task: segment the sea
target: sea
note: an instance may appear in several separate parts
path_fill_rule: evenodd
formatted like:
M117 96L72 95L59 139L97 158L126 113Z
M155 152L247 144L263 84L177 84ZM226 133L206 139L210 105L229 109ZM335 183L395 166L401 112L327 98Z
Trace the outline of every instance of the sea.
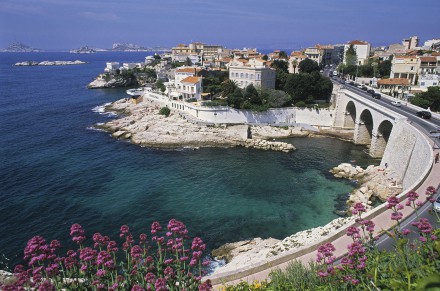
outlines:
M291 153L285 153L242 148L211 148L166 150L140 147L129 142L114 139L108 133L94 129L94 124L106 122L117 117L104 111L104 104L126 97L125 89L86 89L87 84L103 71L106 62L142 62L148 53L105 52L93 54L50 53L0 53L0 255L10 267L22 260L24 246L33 235L43 236L47 241L58 239L66 247L72 246L69 236L69 227L76 222L83 226L89 240L96 231L118 240L119 226L128 225L135 236L143 232L149 233L151 222L158 221L164 225L173 217L185 223L191 236L200 236L206 243L209 251L226 243L258 237L282 239L296 232L326 224L337 217L334 213L336 203L355 187L354 183L334 178L328 171L340 163L352 161L362 166L379 163L366 155L364 147L332 138L294 138L283 140L294 145L298 149ZM40 67L13 67L17 61L56 61L79 60L89 62L83 65Z

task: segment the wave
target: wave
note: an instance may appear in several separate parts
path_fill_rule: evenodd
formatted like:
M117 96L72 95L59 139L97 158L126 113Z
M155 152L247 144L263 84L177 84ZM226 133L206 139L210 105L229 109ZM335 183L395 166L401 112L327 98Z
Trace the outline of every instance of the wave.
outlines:
M105 132L105 130L97 127L96 126L102 125L105 123L98 123L95 125L86 127L87 130L97 131L101 132Z
M117 116L117 114L113 112L110 112L106 111L106 107L112 104L111 103L111 102L101 105L97 106L93 108L92 107L92 111L101 115L103 115L109 117L113 117Z

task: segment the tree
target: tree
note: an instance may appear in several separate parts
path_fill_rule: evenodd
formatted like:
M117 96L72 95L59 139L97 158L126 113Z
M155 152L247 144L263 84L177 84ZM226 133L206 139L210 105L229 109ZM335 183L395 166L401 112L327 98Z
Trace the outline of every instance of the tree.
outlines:
M380 62L378 66L379 74L379 76L383 78L384 77L388 77L390 76L392 63L391 60L386 60L381 62Z
M166 88L163 82L164 81L159 80L156 82L156 86L159 90L160 89L161 92L165 92L166 90Z
M266 55L265 55L261 58L266 61L268 60L268 56Z
M287 61L278 59L273 61L272 60L271 67L277 69L275 70L280 70L286 73L288 73L288 65Z
M285 51L280 51L279 56L280 59L286 59L287 61L288 57Z
M314 61L310 59L306 59L302 61L298 64L299 72L304 73L311 73L314 71L320 71L319 65Z
M224 97L229 97L238 87L235 81L231 80L227 79L229 80L224 81L221 85L221 90L223 98Z
M185 66L192 66L192 62L190 58L188 57L187 57L184 63Z
M241 107L242 102L244 101L242 89L241 89L237 87L236 88L232 93L228 95L228 105L229 105L237 109L240 109Z
M158 54L154 54L153 58L154 56L154 59L159 60L161 59L161 56Z
M434 87L428 87L428 88L427 92L423 92L416 95L411 101L412 104L419 106L423 108L428 108L428 107L433 111L440 111L440 87L436 86Z
M350 65L357 65L357 54L353 44L351 44L347 50L345 54L345 64Z
M243 97L245 101L247 100L252 104L256 104L261 105L262 103L259 95L257 90L256 89L253 85L252 83L245 88L243 95Z
M292 64L292 65L294 72L293 71L294 75L296 73L296 69L298 65L298 61L295 59L294 59L291 64Z

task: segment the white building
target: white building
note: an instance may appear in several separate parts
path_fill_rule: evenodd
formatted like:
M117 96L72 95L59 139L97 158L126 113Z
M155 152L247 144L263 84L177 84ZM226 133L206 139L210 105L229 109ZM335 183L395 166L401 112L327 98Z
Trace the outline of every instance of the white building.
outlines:
M120 67L120 63L118 62L108 62L107 61L106 66L104 70L105 72L111 74L115 74L116 72Z
M256 87L271 89L275 88L275 71L266 65L266 61L259 59L252 59L248 60L238 59L234 59L229 66L229 79L236 82L240 88L244 88L251 84Z
M440 84L440 76L435 74L427 74L419 77L419 85L422 90L427 90L428 87L437 86L439 86Z
M419 38L416 36L411 36L411 37L404 39L403 38L402 44L407 50L411 50L416 48L417 46L418 48Z
M354 40L344 45L344 63L346 63L346 59L345 56L347 51L351 44L352 45L353 45L357 55L357 59L358 65L361 65L366 64L369 57L370 56L371 46L368 42L364 41L356 40Z
M201 99L202 89L202 77L197 76L203 69L196 67L182 67L184 68L179 68L175 70L174 77L174 87L177 94L173 93L170 93L171 96L186 100L192 98L199 100Z
M137 63L123 63L121 68L119 69L122 70L131 70L139 66L138 65Z

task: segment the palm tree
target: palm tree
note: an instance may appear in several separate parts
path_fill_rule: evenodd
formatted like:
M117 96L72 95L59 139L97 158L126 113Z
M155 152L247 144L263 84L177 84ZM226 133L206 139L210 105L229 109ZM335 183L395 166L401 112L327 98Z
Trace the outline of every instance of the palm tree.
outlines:
M294 71L293 73L295 74L296 72L296 67L298 66L298 62L295 58L292 62L292 64Z

